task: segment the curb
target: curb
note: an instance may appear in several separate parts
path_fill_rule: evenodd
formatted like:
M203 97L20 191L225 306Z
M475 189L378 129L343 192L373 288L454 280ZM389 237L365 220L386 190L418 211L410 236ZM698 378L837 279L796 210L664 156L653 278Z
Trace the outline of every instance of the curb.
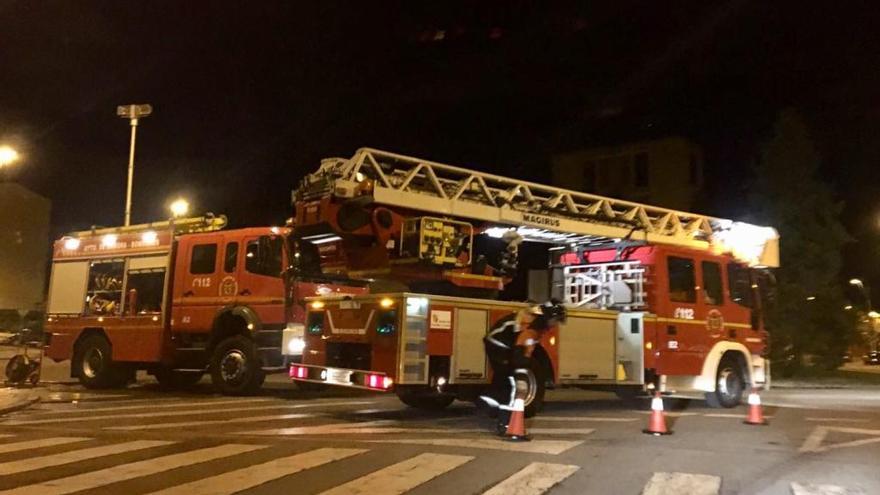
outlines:
M27 399L18 401L8 406L4 407L0 407L0 415L4 415L13 412L25 409L40 401L40 397L33 397Z

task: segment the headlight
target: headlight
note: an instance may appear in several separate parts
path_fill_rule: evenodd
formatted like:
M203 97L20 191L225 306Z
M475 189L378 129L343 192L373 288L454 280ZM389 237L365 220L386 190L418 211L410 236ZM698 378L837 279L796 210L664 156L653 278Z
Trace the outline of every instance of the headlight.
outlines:
M305 347L305 342L302 337L292 338L292 339L288 341L287 348L288 354L293 355L301 355Z

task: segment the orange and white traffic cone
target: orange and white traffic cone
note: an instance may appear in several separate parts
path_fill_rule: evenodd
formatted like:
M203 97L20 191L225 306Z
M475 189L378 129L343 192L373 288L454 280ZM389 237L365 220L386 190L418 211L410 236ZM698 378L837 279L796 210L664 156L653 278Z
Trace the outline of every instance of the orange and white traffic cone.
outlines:
M524 405L523 399L516 398L513 407L510 412L510 416L506 432L505 433L505 439L509 441L528 441L531 439L526 434L525 426Z
M748 395L748 403L749 409L747 418L744 422L745 424L754 425L767 425L768 423L765 419L763 413L760 396L759 397L758 389L753 388Z
M667 429L662 397L659 391L656 391L651 403L651 415L650 413L648 428L641 430L647 434L651 434L656 436L673 434L671 433L673 432Z

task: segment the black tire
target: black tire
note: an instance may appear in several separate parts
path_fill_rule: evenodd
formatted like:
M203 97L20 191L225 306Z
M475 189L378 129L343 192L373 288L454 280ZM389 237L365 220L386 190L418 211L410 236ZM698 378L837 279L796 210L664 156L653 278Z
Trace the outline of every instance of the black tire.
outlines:
M715 391L706 393L705 397L708 406L714 408L731 408L740 404L746 387L742 369L737 360L728 357L724 357L721 361L718 366L716 373Z
M130 370L120 364L112 362L112 349L106 338L101 335L90 335L76 345L72 364L74 373L85 387L91 389L99 389L121 387L126 384L131 374Z
M254 393L260 388L265 378L253 340L241 335L237 335L221 341L215 348L211 357L210 368L213 385L218 392L227 395L245 395Z
M5 371L6 378L10 383L17 384L23 383L28 377L31 370L30 366L30 362L26 356L19 354L13 356L8 362Z
M530 418L535 416L543 409L546 383L546 378L543 372L543 367L538 363L533 361L528 379L530 389L534 387L534 391L529 393L531 400L527 401L525 405L525 409L524 413L526 418Z
M398 398L406 405L417 409L436 411L443 410L454 402L455 397L450 395L444 395L423 391L405 391L397 391Z
M165 367L161 367L154 370L154 375L161 387L171 389L186 389L194 386L203 378L204 372L184 371L180 371Z

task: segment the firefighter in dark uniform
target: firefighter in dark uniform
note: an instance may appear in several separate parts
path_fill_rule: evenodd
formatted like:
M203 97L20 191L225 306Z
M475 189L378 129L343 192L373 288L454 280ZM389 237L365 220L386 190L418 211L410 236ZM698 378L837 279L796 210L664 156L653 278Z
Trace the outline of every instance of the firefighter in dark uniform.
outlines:
M492 407L498 408L498 433L503 434L506 429L511 410L517 397L523 399L529 393L530 381L535 379L532 363L532 354L545 333L565 321L566 313L564 306L557 301L552 300L540 305L532 305L498 321L492 328L484 339L486 354L492 366L493 374L492 390L490 395L481 396L482 400Z

